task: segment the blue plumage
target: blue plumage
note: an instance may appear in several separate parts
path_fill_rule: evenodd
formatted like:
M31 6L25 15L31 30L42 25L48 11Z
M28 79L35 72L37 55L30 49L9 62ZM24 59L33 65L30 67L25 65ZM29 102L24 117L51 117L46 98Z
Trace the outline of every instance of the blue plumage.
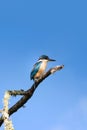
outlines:
M38 71L42 62L43 61L38 61L34 66L34 67L31 72L30 77L31 81L33 79L34 81L34 77Z

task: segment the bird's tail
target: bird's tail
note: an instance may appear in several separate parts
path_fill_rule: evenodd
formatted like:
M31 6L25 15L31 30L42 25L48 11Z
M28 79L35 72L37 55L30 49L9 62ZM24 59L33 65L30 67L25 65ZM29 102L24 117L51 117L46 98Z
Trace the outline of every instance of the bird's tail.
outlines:
M34 89L36 89L36 81L34 81Z

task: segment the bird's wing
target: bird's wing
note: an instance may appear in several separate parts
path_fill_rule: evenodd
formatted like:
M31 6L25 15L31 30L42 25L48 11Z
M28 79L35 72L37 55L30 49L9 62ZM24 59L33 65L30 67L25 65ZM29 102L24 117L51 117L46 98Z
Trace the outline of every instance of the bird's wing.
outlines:
M41 61L38 61L38 62L34 64L33 68L30 74L30 78L31 80L34 79L35 74L37 73L40 67Z

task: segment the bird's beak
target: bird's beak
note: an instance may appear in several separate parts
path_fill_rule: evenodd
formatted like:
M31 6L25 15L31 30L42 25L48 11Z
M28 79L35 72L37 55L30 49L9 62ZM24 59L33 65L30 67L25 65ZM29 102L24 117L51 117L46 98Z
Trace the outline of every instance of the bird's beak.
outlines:
M51 59L47 60L50 61L55 61L57 60Z

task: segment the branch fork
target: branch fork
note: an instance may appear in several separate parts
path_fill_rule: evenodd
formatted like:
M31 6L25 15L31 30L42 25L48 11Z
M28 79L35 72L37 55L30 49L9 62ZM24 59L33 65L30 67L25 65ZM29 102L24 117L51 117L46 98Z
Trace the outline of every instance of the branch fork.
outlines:
M5 127L5 128L10 128L8 129L4 129L7 130L14 130L12 123L12 122L9 118L9 116L16 112L17 110L24 106L25 103L31 98L35 91L35 90L42 81L49 76L57 71L58 71L64 68L64 65L59 65L61 66L56 66L50 69L45 73L41 79L40 79L35 83L31 86L32 87L25 91L23 90L12 90L14 91L8 90L9 91L5 92L4 99L3 104L4 102L4 108L5 109L1 110L0 111L2 114L2 116L0 118L0 127L4 121ZM18 96L16 95L20 95L22 96L20 100L15 103L10 109L8 108L9 102L10 97L13 96ZM9 127L7 127L6 123L7 124L8 124Z

